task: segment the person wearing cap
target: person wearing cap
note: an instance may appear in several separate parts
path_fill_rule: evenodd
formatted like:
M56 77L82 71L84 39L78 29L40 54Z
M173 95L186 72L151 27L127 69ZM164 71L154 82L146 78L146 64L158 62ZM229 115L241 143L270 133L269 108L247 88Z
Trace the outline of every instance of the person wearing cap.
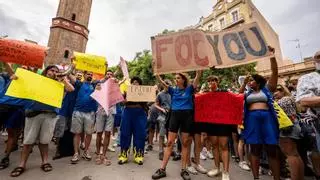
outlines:
M297 102L303 107L307 108L307 112L302 115L301 122L303 126L305 126L308 131L304 136L311 142L308 147L311 152L311 159L313 166L314 172L317 179L320 179L320 120L319 122L320 114L320 50L314 55L315 65L316 71L305 75L299 78L297 88L296 102Z
M52 170L52 165L48 161L48 145L52 139L56 121L57 110L56 108L36 101L30 100L24 106L26 119L25 122L24 135L23 150L21 154L21 158L19 166L12 171L10 175L14 177L20 176L25 170L27 161L30 154L32 148L35 143L39 142L39 148L41 156L42 161L41 168L44 172L48 172ZM54 65L49 65L51 66L46 67L42 74L44 76L48 78L53 80L57 80L57 76L56 76L59 71L58 67ZM65 90L69 92L74 91L74 88L66 78L59 80L64 84ZM15 80L20 77L14 76L13 79Z

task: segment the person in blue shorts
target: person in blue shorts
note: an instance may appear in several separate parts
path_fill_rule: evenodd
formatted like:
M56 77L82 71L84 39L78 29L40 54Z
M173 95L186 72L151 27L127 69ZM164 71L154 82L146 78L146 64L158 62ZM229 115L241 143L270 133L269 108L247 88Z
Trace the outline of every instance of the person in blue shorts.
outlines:
M245 94L244 117L244 126L243 137L247 145L248 143L250 147L251 161L251 166L254 179L259 179L259 172L260 156L264 147L265 151L266 150L268 157L270 167L275 180L280 180L280 164L278 156L279 126L276 113L274 109L272 92L276 91L278 76L278 71L277 62L275 56L270 58L272 74L268 82L263 76L256 74L247 77L245 81L240 90L240 93L243 93L246 85L249 84L250 90ZM269 48L270 53L274 54L274 48L270 47Z

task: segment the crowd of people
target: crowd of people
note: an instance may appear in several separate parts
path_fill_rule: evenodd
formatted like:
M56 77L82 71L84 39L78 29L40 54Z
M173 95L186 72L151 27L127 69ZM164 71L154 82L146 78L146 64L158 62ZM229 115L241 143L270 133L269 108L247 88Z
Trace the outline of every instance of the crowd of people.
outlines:
M116 79L113 72L108 70L103 78L99 80L94 80L92 72L74 70L74 65L70 66L70 73L63 73L59 66L54 65L46 66L41 75L60 82L64 84L64 96L62 105L60 109L32 100L10 97L5 94L11 82L21 78L16 76L10 64L4 63L6 71L0 74L0 101L1 125L8 134L5 151L0 160L0 170L17 165L9 176L18 177L26 170L28 157L33 150L33 145L38 145L41 157L41 168L45 173L53 170L48 157L49 143L54 140L56 147L56 152L53 159L71 156L71 164L76 164L82 159L89 161L93 158L90 149L92 135L96 133L95 163L110 166L113 160L108 157L108 151L115 151L110 144L110 138L117 133L116 145L120 146L118 164L123 165L128 163L128 157L132 152L134 162L143 166L145 153L154 149L153 139L159 139L159 158L162 162L159 169L154 172L151 179L158 179L166 177L166 168L171 157L175 160L181 160L181 177L185 180L191 179L190 174L206 174L210 177L222 176L222 180L230 180L229 165L232 157L242 170L251 171L254 179L259 179L260 173L269 173L276 180L282 177L289 177L293 180L303 180L305 175L311 172L316 179L320 179L320 123L319 119L320 109L320 54L316 54L315 59L317 71L303 76L297 81L293 81L286 86L278 84L278 71L277 62L274 57L270 58L272 74L268 79L257 74L248 75L244 80L236 93L244 93L244 100L243 125L237 125L202 123L195 123L194 114L195 105L194 98L197 93L223 92L229 90L219 87L220 77L210 76L206 78L205 86L200 85L202 71L197 71L194 79L190 82L189 75L182 73L175 74L174 82L168 79L163 80L161 76L156 76L159 83L157 97L154 103L124 101L111 107L108 112L90 96L95 91L101 90L101 84L107 81L113 81L120 84L124 82ZM292 126L280 128L275 102L281 107L292 122ZM10 161L10 154L18 148L18 139L23 139L20 163ZM140 77L132 77L129 83L133 85L144 85ZM200 162L204 159L214 159L208 171ZM35 72L35 68L21 67ZM274 49L269 47L270 53L274 53ZM220 103L217 99L211 100Z

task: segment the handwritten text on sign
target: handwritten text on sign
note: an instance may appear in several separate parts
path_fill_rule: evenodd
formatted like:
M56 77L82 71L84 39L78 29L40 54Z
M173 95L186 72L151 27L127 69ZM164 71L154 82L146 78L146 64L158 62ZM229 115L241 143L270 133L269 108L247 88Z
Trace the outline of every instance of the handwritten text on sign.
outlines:
M218 68L229 67L247 63L271 55L268 51L267 44L256 22L236 28L219 32L204 32L200 30L188 30L161 36L152 37L152 52L155 63L154 72L156 74L161 74L185 71L191 71L203 69L214 66Z
M100 74L105 74L106 70L106 59L105 57L93 55L76 52L74 52L75 57L76 61L76 69L88 71Z
M61 83L43 76L24 69L18 68L16 72L17 80L13 80L9 86L5 95L20 98L33 100L55 107L61 108L64 91L64 85Z
M130 85L127 90L127 94L126 97L127 101L134 102L154 102L156 98L156 88L153 86L138 86Z
M243 114L244 94L234 94L230 92L211 92L204 94L196 95L195 100L195 122L199 122L219 124L242 124Z
M45 55L46 47L40 46L36 44L31 43L22 41L7 39L0 39L0 61L4 61L5 62L19 64L29 66L31 67L42 68Z
M95 90L91 95L92 98L94 99L103 107L107 114L109 114L109 111L110 107L120 102L124 101L124 99L120 91L120 89L118 83L111 79L108 80L102 84L101 85L101 90Z

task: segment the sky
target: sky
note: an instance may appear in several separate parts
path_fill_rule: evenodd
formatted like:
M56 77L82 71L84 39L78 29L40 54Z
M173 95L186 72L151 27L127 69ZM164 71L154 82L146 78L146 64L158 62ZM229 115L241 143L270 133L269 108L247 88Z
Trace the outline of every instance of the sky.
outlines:
M110 65L114 65L118 64L120 55L127 60L133 59L136 53L145 49L151 49L151 44L150 37L159 33L165 29L176 30L192 25L196 24L201 16L208 16L211 12L216 0L93 0L92 8L89 25L90 34L86 52L92 54L106 56ZM253 0L254 4L265 17L279 35L283 56L297 62L301 61L298 43L290 40L299 39L303 57L313 56L315 52L320 50L320 9L320 0ZM8 35L11 38L20 40L29 39L37 42L42 45L47 45L50 31L51 19L55 17L59 2L59 0L0 0L0 36Z

